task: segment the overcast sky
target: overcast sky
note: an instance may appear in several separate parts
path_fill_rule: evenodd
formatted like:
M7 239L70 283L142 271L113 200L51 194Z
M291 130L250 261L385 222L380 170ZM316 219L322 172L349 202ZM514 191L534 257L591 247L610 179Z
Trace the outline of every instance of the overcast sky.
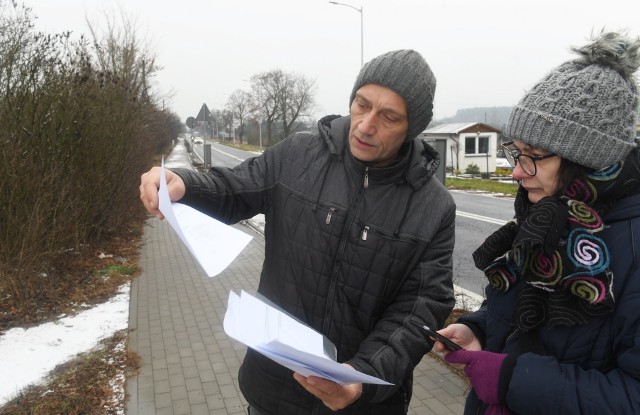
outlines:
M195 116L204 102L212 109L222 109L231 93L238 89L249 90L249 77L274 68L303 75L317 82L315 117L331 113L347 114L348 100L355 77L360 68L360 13L352 8L330 4L327 0L188 0L174 1L140 0L24 0L38 17L37 28L49 32L71 30L76 34L87 33L86 18L99 24L104 21L104 13L122 10L135 21L139 34L156 53L163 68L155 78L156 93L169 96L164 103L184 120L189 116ZM513 106L525 91L553 67L570 58L569 45L582 45L592 32L602 29L627 29L635 36L640 35L640 0L540 0L530 1L506 0L344 0L350 5L363 9L365 62L390 50L409 48L419 51L431 66L438 81L435 103L435 118L453 116L457 109L481 106Z

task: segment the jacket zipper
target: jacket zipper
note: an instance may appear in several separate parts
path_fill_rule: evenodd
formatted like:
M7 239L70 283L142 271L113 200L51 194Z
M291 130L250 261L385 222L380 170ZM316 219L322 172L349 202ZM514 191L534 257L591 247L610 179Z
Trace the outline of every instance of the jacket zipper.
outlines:
M330 208L325 221L326 224L329 225L331 221L332 215L335 211L336 209L332 207L333 208Z
M359 189L350 205L346 210L346 217L343 225L342 234L337 253L332 266L333 268L327 295L325 302L325 317L331 316L333 306L333 302L336 294L337 278L337 274L339 271L340 264L343 259L345 252L348 236L348 231L354 222L356 214L356 208L361 202L364 193L364 189ZM328 332L332 321L330 318L325 318L324 323L322 328L323 332ZM364 183L364 188L368 187L368 168L365 168ZM332 212L330 211L325 222L331 220Z
M364 173L364 189L368 188L369 182L368 171L369 167L366 167ZM369 228L369 226L365 226L362 233L361 239L366 242Z

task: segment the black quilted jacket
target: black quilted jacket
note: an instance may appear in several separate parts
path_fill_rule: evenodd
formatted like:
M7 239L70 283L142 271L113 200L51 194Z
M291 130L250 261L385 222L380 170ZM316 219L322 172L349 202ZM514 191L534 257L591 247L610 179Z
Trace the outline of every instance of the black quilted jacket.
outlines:
M338 361L348 363L360 371L389 381L396 386L363 385L363 394L357 402L339 413L376 414L403 414L411 396L412 371L432 344L412 321L440 328L454 305L452 282L452 254L454 246L455 205L449 193L433 175L439 163L438 154L418 138L404 145L398 162L386 168L368 168L351 156L348 146L349 117L328 116L319 121L319 133L297 133L268 149L261 156L247 160L233 169L214 168L204 175L177 169L176 173L185 181L187 192L181 201L227 223L234 223L261 213L265 214L265 260L258 291L288 312L328 337L337 347ZM249 404L267 414L323 414L332 412L297 384L289 370L249 350L238 375L240 386Z

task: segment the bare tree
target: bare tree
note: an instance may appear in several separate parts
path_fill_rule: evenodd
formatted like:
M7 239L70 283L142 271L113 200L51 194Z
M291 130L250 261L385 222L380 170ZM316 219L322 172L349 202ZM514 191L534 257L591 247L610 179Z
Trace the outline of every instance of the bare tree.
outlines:
M287 75L287 80L284 85L285 87L284 93L281 95L279 104L280 108L280 114L285 138L291 133L296 123L301 116L308 116L307 112L313 109L314 103L314 96L315 82L306 78L301 75Z
M221 115L221 125L225 134L225 138L229 137L234 138L234 130L233 132L234 124L234 117L233 112L227 110L223 110Z
M284 137L288 136L293 130L298 120L314 107L314 94L315 82L308 79L303 76L290 74L278 69L255 75L251 78L254 107L259 113L259 118L266 122L268 143L273 143L272 136L273 124L277 122L281 123Z
M253 108L257 118L262 119L266 124L267 140L268 144L272 142L272 137L273 125L278 118L278 107L276 98L277 94L277 87L280 83L279 79L285 75L281 70L272 70L274 71L264 72L251 77L252 91L252 95L254 102Z
M227 110L231 112L239 125L239 130L238 135L240 145L243 141L244 125L248 117L252 111L252 98L250 94L242 90L235 90L227 102Z
M148 46L143 44L137 36L135 22L133 22L121 11L119 26L114 16L105 13L104 19L105 29L101 28L96 23L87 22L90 31L93 39L99 69L104 75L124 84L133 99L139 99L144 103L150 103L157 107L159 103L153 102L149 84L149 80L161 68L156 63L156 55Z

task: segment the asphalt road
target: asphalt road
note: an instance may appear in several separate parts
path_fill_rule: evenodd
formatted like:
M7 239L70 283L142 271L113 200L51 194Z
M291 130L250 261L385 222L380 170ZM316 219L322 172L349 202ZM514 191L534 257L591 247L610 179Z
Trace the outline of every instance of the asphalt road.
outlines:
M513 205L514 199L510 197L501 197L489 194L458 191L451 191L457 206L456 225L456 239L453 262L454 284L478 294L482 295L486 280L483 273L477 269L473 263L472 254L483 242L486 238L514 216Z

